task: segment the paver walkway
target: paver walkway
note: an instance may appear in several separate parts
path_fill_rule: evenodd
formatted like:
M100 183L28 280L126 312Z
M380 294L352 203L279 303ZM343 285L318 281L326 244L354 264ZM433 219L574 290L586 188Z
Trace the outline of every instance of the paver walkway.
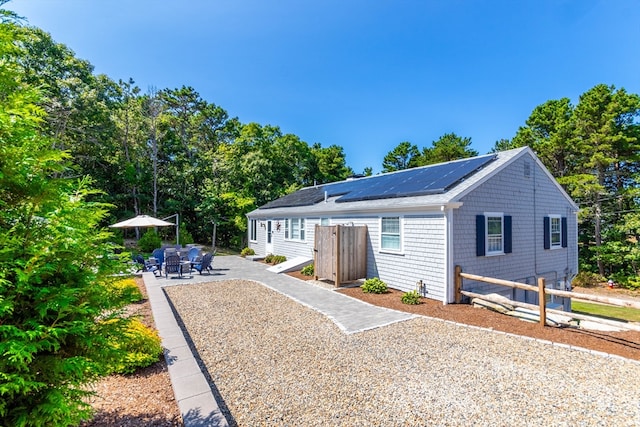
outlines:
M190 347L178 323L162 288L168 286L236 279L254 280L313 309L318 311L334 321L339 328L346 333L354 333L387 325L415 317L411 314L374 306L333 291L291 277L285 274L277 274L267 271L268 266L262 263L254 262L235 256L216 256L213 262L213 273L209 275L201 275L196 272L183 278L173 276L157 278L151 273L144 273L143 276L156 325L163 345L176 400L186 426L227 426L228 424L217 404L210 386L204 376Z

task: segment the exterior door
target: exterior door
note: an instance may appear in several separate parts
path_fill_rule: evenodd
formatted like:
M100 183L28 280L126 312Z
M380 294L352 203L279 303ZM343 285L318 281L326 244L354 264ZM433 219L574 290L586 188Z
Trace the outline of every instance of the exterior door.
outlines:
M265 249L266 255L271 254L272 254L274 250L273 245L273 236L272 238L273 225L271 220L266 221L266 236Z

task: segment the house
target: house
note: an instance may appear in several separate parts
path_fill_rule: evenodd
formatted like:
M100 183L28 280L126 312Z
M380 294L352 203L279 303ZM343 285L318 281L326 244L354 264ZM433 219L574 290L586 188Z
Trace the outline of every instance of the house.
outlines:
M404 291L414 290L420 282L424 296L447 303L454 302L454 269L458 264L464 272L536 285L537 278L544 277L549 287L567 290L578 269L577 224L578 208L529 147L523 147L498 153L406 170L304 188L266 204L247 214L249 246L259 254L272 253L288 257L313 257L315 225L367 225L367 277L379 277L392 288ZM477 282L470 285L465 280L465 288L484 293L495 292L516 300L537 304L537 293ZM564 305L567 310L568 301L550 301Z

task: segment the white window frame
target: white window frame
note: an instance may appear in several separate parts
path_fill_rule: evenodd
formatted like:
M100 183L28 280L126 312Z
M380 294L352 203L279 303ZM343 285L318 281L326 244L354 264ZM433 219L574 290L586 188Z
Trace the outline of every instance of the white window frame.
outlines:
M562 219L560 215L549 215L549 239L550 249L562 249ZM557 234L557 242L554 242L553 236ZM554 223L555 221L558 229L554 230Z
M504 245L505 241L504 228L504 213L500 212L488 212L484 214L485 218L485 252L486 256L504 255ZM500 218L500 224L501 230L500 234L490 235L489 230L489 218ZM499 238L500 248L491 249L498 240Z
M257 242L257 222L259 222L255 219L251 219L250 221L249 228L249 240L252 242Z
M304 242L306 238L306 224L304 218L286 218L285 221L285 240L293 241L297 241Z
M385 216L379 218L379 252L402 253L403 251L403 217L395 215L393 216ZM383 223L385 219L398 219L398 233L383 232ZM398 239L398 248L383 247L383 243L384 239L382 238L386 235L393 236L397 235Z

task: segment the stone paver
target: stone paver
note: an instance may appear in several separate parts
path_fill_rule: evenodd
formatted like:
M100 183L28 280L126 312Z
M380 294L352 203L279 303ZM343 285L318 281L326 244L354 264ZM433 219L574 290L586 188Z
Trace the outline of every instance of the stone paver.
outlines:
M196 271L190 276L182 277L156 277L151 273L144 273L143 277L147 290L154 318L165 352L169 373L176 398L185 426L228 426L228 422L224 417L209 386L187 341L162 288L167 286L182 285L232 279L247 279L256 281L290 298L327 316L345 333L354 333L383 326L415 317L414 315L378 307L354 299L333 291L291 277L285 274L277 274L267 271L267 265L251 261L235 256L216 256L213 262L214 271L210 274L199 275Z

